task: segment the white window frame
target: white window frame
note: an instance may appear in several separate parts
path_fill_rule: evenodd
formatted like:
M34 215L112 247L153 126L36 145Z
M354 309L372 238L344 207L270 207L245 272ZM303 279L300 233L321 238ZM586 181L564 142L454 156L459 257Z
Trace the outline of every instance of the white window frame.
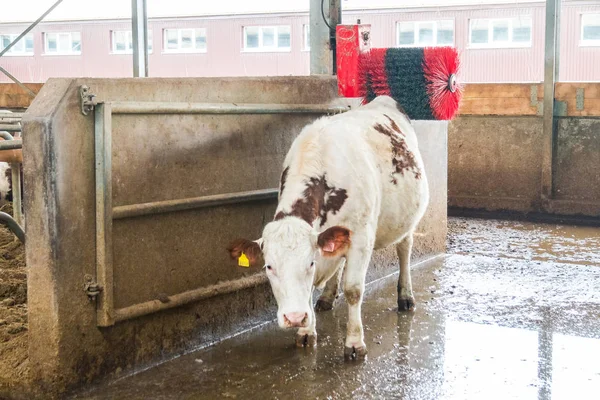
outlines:
M163 41L162 52L163 54L202 53L207 53L208 47L207 28L164 28L163 31ZM186 49L181 47L182 39L182 32L189 30L193 31L194 44L194 48ZM178 47L177 49L169 49L168 46L167 36L167 32L172 30L177 31ZM201 31L201 32L205 38L206 43L206 47L204 49L200 49L196 48L196 40L197 32L195 31Z
M81 55L82 52L81 49L83 45L82 42L83 41L81 33L76 31L70 32L54 31L52 32L44 32L43 36L44 38L44 55L48 55L52 56L59 55ZM65 34L69 34L69 45L70 51L60 51L59 48L58 37ZM48 35L57 35L57 51L48 51ZM80 36L80 48L77 52L72 50L73 44L73 39L72 37L74 33L78 33Z
M421 21L423 20L415 21L410 20L398 21L396 23L396 47L405 48L437 47L454 46L456 41L456 25L454 19L438 19L440 20L435 20ZM438 44L437 42L438 36L437 38L438 24L438 23L442 22L452 22L453 38L452 44ZM418 37L419 25L424 24L433 24L434 28L433 33L434 40L434 44L430 45L422 44L418 43ZM404 23L404 24L413 23L415 28L413 32L414 36L414 44L400 44L400 25Z
M310 51L310 24L304 24L303 27L303 46L302 51Z
M132 30L121 30L117 29L109 31L111 32L110 38L111 40L111 54L133 54L133 45ZM128 48L128 43L126 43L126 50L117 50L116 45L116 37L117 33L123 33L130 34L128 40L130 37L132 49L130 51ZM153 51L153 35L152 30L148 30L148 52L150 55Z
M580 44L579 42L580 47L600 47L600 40L586 39L585 40L583 36L584 32L584 23L583 19L586 15L590 15L599 16L600 18L600 13L582 13L580 19Z
M255 26L249 25L251 26L243 26L243 47L242 52L250 52L254 53L259 52L291 52L292 44L292 32L291 25L275 25ZM246 32L247 28L258 28L258 36L259 42L257 48L247 48L247 37ZM282 48L278 47L279 33L279 27L284 27L289 28L290 32L290 46ZM263 29L274 29L274 46L267 47L263 46Z
M23 51L16 51L16 45L10 48L8 52L6 52L3 56L17 57L20 56L34 56L35 46L35 41L34 43L34 47L31 51L27 51L26 46L26 39L28 38L34 41L33 33L29 33L19 41L23 41ZM0 33L0 36L10 36L10 41L11 43L21 34L4 33ZM1 52L5 47L0 47Z
M521 48L528 48L532 47L533 37L533 20L531 16L527 15L526 16L499 18L469 18L469 25L468 48L471 49L498 49ZM527 19L530 21L530 37L528 42L513 42L513 22L520 19L522 20ZM473 21L488 21L488 43L472 43L472 35ZM493 30L494 22L508 22L508 33L509 37L507 42L493 42Z

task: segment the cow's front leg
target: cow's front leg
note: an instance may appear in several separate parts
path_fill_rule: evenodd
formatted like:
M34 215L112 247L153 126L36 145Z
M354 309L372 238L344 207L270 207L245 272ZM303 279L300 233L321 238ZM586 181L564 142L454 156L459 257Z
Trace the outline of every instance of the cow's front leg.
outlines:
M343 273L345 260L342 259L338 261L337 271L334 276L330 278L327 282L325 287L315 306L315 309L317 312L322 311L327 311L332 309L336 300L338 296L338 289Z
M296 347L312 347L316 346L317 342L316 323L316 318L314 309L312 307L312 291L309 300L309 309L311 314L310 317L310 322L309 326L299 329L296 335Z
M361 359L365 357L367 353L367 349L364 340L364 332L362 324L361 312L361 308L365 287L365 282L366 272L372 251L370 246L367 251L364 246L359 250L350 250L347 259L344 282L344 293L346 301L348 305L348 315L347 332L344 355L346 359Z

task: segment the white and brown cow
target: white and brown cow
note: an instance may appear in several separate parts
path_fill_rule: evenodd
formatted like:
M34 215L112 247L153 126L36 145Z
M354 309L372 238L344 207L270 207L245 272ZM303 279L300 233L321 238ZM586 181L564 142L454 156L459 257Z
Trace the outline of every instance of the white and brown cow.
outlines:
M414 130L407 116L392 98L382 95L366 105L345 113L320 119L305 127L293 143L285 159L275 220L265 226L262 237L254 241L238 239L228 247L231 257L238 258L243 251L253 265L264 259L266 272L278 305L278 323L281 328L298 327L297 345L316 345L316 322L311 302L313 287L325 288L316 305L315 310L331 309L343 274L343 290L348 307L348 321L344 355L351 358L363 357L366 353L361 315L361 305L365 288L365 277L373 250L396 244L400 267L398 301L399 310L410 310L414 305L409 265L414 231L425 211L429 198L428 185Z

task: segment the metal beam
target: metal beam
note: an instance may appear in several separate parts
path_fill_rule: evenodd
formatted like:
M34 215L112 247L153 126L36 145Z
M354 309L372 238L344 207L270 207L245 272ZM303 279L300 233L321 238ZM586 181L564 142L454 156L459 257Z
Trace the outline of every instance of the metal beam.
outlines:
M115 114L231 114L314 114L335 114L344 112L349 110L349 107L339 106L334 106L323 104L245 104L223 103L190 103L168 102L112 102L112 112Z
M8 51L20 40L36 26L52 11L64 0L57 0L54 4L35 21L26 29L14 40L5 48L0 52L0 58Z
M147 17L147 7L146 0L132 0L132 31L133 53L133 77L148 77L148 40Z
M331 75L335 73L335 58L334 54L335 42L335 28L341 21L341 0L310 0L310 75Z
M115 207L112 212L113 219L122 219L142 216L163 214L166 213L212 207L249 202L268 200L276 200L278 195L278 188L241 192L212 195L193 198L179 199L146 203L128 205Z
M0 72L4 73L4 74L14 82L26 92L29 96L34 97L36 96L36 93L34 92L26 86L15 77L2 67L0 67Z
M555 149L555 124L554 111L555 83L558 77L559 39L559 27L561 3L560 0L546 0L545 52L544 65L544 89L543 112L542 177L541 186L542 204L553 197L553 164Z

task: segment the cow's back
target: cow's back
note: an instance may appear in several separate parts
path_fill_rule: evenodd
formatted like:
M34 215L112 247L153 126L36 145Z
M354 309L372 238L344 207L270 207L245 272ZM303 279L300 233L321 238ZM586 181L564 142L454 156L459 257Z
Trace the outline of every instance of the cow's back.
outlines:
M306 127L293 144L284 163L311 171L306 173L306 177L317 175L326 177L327 185L338 190L344 190L347 197L342 207L333 214L329 214L322 229L335 225L343 225L354 231L369 229L376 233L375 248L384 247L399 240L416 225L424 213L428 200L427 181L414 130L407 117L399 110L395 101L387 96L382 96L357 109L331 117L323 118Z

